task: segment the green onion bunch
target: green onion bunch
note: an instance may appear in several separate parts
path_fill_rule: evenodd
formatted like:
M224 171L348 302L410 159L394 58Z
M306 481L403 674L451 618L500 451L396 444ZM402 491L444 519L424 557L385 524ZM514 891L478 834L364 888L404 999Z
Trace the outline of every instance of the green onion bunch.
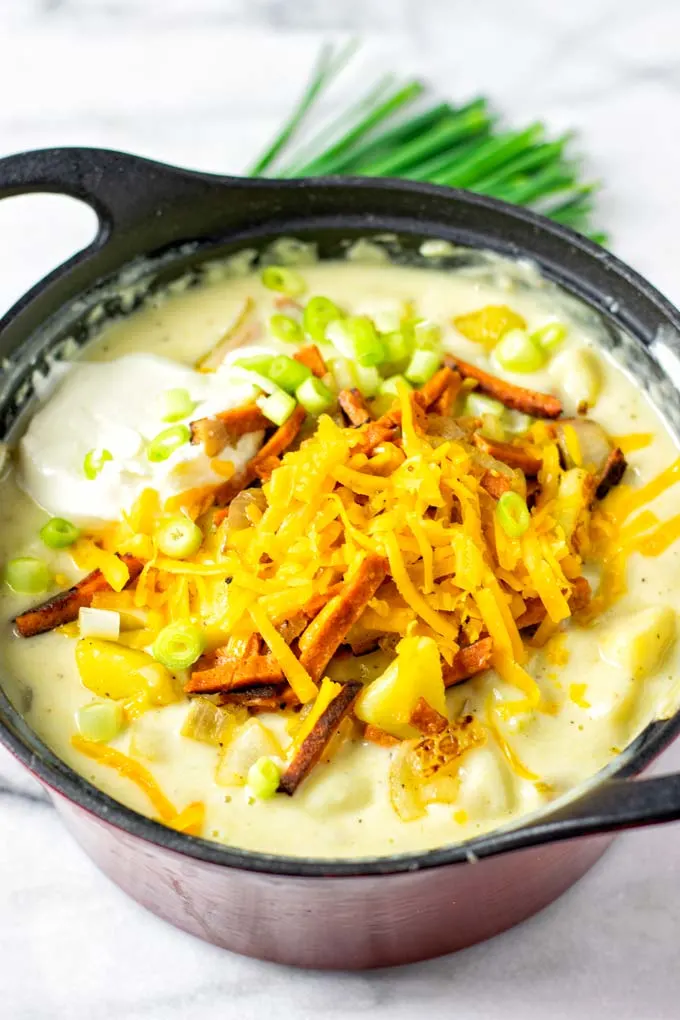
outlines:
M592 227L591 216L598 183L582 180L582 167L569 153L570 133L551 139L540 121L521 129L505 129L484 96L459 105L432 100L427 87L418 80L399 82L391 74L378 81L359 100L324 127L304 146L295 148L292 143L320 97L347 65L357 46L353 41L342 47L323 46L304 93L277 136L249 171L250 175L289 178L332 175L395 177L463 188L531 208L604 244L606 237Z

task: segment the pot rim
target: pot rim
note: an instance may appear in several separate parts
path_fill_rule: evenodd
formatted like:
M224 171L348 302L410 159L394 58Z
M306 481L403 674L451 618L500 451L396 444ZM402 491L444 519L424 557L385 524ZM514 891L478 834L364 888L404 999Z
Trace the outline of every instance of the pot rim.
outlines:
M62 760L34 733L0 687L0 743L4 744L22 764L53 792L127 834L183 856L223 867L278 876L305 878L392 875L469 862L576 835L560 832L560 823L550 821L566 801L576 805L591 789L600 787L609 779L622 779L639 774L680 732L680 709L671 719L654 721L600 772L535 814L524 816L507 826L464 842L387 856L355 858L294 857L236 848L176 831L125 806L89 782ZM534 212L494 198L436 185L392 179L337 177L279 181L244 180L188 171L139 159L139 163L174 172L183 177L256 188L338 188L406 192L446 198L450 202L496 211L531 227L537 234L550 235L561 245L574 247L589 259L602 264L628 288L654 305L661 320L680 333L680 314L661 293L633 269L587 238ZM43 279L0 321L0 329L55 276L68 273L72 266L88 253L87 249ZM514 256L506 251L507 257L536 257L517 248ZM592 306L595 300L581 292L578 299ZM576 275L589 295L585 272ZM591 823L580 833L604 831Z

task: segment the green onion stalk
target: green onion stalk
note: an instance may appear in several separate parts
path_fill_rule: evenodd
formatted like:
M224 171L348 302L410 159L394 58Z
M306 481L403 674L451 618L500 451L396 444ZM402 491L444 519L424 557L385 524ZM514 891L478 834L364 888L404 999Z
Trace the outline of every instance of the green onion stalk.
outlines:
M335 175L397 177L463 188L530 208L603 244L607 237L592 225L593 199L599 184L582 180L582 165L568 155L569 133L552 140L541 122L519 130L498 129L498 118L485 97L477 97L459 107L448 102L427 102L429 90L420 80L398 81L390 74L375 82L354 104L326 124L301 147L296 147L296 138L321 98L348 64L356 50L354 40L337 47L323 46L301 98L270 145L249 171L250 176L300 177ZM287 291L286 280L279 289Z

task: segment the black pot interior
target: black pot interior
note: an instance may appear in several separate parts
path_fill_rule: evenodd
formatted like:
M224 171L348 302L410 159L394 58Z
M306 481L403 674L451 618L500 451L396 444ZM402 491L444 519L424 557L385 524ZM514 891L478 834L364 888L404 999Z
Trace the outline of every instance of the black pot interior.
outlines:
M33 372L47 369L48 359L63 356L67 338L83 347L108 319L127 313L174 280L189 274L193 286L201 283L207 263L249 248L256 252L254 263L267 258L270 245L282 235L314 243L322 259L344 258L349 245L360 238L376 239L395 263L452 269L475 262L479 249L536 261L545 277L585 303L582 310L596 326L604 346L615 350L672 424L680 424L680 399L674 376L680 317L653 288L599 247L561 227L495 201L436 188L373 181L273 182L237 182L172 171L166 174L163 215L157 215L160 198L138 196L125 223L112 218L93 245L38 285L0 322L0 356L6 367L0 390L0 438L13 435L31 402ZM554 822L527 823L458 845L428 852L357 861L301 860L240 851L174 832L127 809L87 783L61 761L31 731L0 689L0 737L42 780L77 803L132 833L183 853L220 864L281 874L324 875L387 873L463 861L579 833L560 830L559 809ZM651 725L605 771L607 777L636 775L680 730L680 715ZM433 260L419 253L423 240L444 239L463 249ZM591 818L581 831L598 830L598 818Z

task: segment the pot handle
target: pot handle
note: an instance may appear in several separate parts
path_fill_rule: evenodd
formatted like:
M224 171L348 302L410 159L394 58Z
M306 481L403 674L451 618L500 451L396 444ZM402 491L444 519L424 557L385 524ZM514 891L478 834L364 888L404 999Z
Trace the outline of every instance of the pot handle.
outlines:
M514 831L513 845L521 846L615 831L680 820L680 772L641 780L616 778L602 782L578 798L565 804L542 819Z
M103 245L114 232L140 221L140 217L153 212L158 216L188 199L196 200L197 196L214 194L215 183L229 184L236 188L253 182L243 182L235 178L184 170L127 153L104 149L68 147L20 152L0 159L0 199L28 193L44 192L68 195L85 202L94 210L99 220L99 231L94 243L95 247Z

